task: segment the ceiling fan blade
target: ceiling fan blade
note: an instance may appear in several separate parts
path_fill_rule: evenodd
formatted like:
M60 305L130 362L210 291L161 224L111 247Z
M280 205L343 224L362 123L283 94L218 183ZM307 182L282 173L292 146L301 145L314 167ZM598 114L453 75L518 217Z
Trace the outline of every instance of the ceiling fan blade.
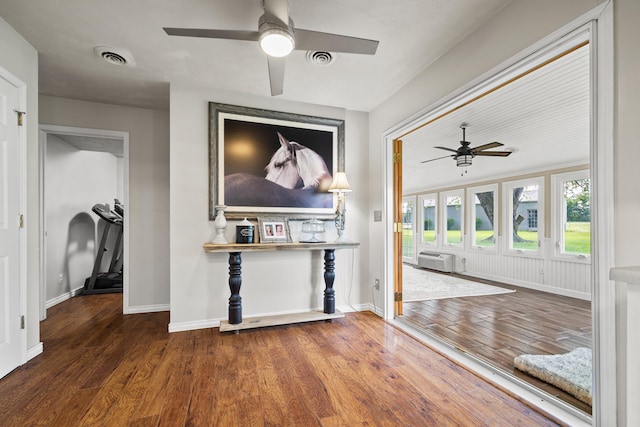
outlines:
M449 151L453 152L457 154L458 151L450 148L438 146L437 146L433 148L436 148Z
M336 52L375 55L379 41L341 35L294 28L295 44L295 50L308 50L315 51L315 50Z
M472 150L476 153L479 151L485 150L497 147L503 146L504 144L497 142L493 142L486 144L476 147L470 149Z
M285 57L275 57L267 56L271 91L271 95L274 96L281 95L283 92L284 77L286 60L285 61Z
M426 163L442 159L446 158L453 157L453 155L449 155L441 157L440 157L423 161L420 162L422 163Z
M287 27L289 23L289 6L287 0L264 0L264 12L270 14L278 19L284 27Z
M506 151L480 151L482 152L477 152L476 151L475 156L487 156L506 157L513 153L512 152Z
M233 40L254 41L258 41L259 37L259 33L255 31L227 30L205 29L179 28L175 28L163 27L164 31L171 36L201 37L202 38L227 39Z

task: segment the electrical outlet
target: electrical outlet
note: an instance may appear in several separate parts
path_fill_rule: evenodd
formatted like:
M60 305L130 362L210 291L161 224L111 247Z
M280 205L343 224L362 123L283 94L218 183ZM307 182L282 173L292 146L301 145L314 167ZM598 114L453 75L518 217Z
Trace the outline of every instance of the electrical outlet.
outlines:
M59 273L58 279L58 283L63 283L64 279L64 275L61 273L60 275Z
M380 290L380 280L376 278L375 281L374 287L376 290Z

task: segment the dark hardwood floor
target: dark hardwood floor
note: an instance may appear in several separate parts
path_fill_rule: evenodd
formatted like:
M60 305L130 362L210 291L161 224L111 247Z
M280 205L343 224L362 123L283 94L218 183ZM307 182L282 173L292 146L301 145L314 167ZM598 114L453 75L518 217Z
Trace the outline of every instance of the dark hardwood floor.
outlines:
M514 358L521 354L556 354L569 352L577 347L592 347L591 302L528 289L453 273L449 275L516 290L516 293L404 303L402 320L447 342L555 396L590 415L591 407L559 389L514 368Z
M222 334L215 328L168 334L169 313L121 315L122 295L107 294L77 297L52 307L41 327L44 352L0 381L0 425L5 426L281 426L352 426L357 425L416 426L554 426L559 424L488 383L369 312L349 314L338 320L243 331L239 334Z

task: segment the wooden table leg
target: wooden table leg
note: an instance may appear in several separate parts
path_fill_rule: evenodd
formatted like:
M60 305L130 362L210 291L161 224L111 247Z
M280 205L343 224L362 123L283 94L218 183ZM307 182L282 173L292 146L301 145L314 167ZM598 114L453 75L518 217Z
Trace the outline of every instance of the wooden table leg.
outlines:
M238 324L242 323L242 304L240 294L239 295L242 281L241 274L241 252L229 252L229 284L231 295L229 299L228 318L229 324Z
M333 287L335 276L335 249L325 249L324 261L324 278L325 282L324 301L324 313L329 314L335 313L335 291Z

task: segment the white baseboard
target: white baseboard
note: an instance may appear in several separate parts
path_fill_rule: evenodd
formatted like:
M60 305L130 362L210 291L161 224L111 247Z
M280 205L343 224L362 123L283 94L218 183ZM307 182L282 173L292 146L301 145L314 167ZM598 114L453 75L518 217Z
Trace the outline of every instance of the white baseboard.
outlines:
M368 303L364 304L348 305L344 305L336 308L338 309L338 310L344 313L351 312L372 311L372 305Z
M549 286L537 283L516 280L472 271L466 271L460 274L472 277L471 278L475 277L521 287L540 291L548 293L570 297L583 300L590 301L591 297L589 294L581 292Z
M127 307L124 314L135 314L148 313L157 312L170 311L170 304L159 304L157 305L131 306Z
M40 342L38 344L32 347L27 350L27 361L28 361L34 358L39 355L43 352L43 344L44 343Z
M79 287L75 289L74 289L69 292L66 292L46 302L46 308L48 309L81 293L83 287Z

